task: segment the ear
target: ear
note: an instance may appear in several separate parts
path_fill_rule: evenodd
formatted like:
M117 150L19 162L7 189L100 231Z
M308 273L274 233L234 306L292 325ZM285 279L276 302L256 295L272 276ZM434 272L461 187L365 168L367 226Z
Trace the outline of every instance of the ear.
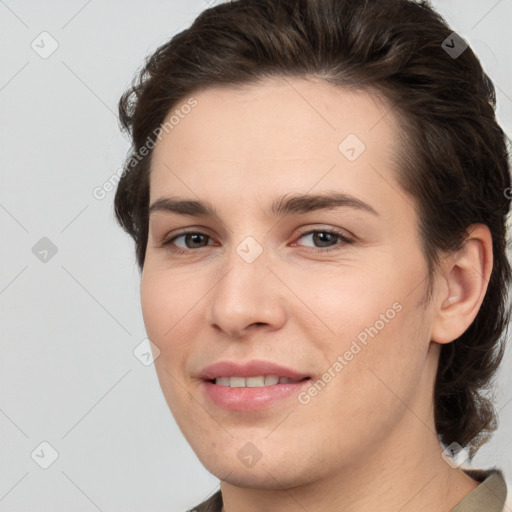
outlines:
M435 293L433 317L431 332L431 340L441 344L449 343L463 334L476 317L485 296L493 265L492 237L488 227L482 224L475 224L469 228L466 242L460 250L446 258L441 265L439 272L440 285Z

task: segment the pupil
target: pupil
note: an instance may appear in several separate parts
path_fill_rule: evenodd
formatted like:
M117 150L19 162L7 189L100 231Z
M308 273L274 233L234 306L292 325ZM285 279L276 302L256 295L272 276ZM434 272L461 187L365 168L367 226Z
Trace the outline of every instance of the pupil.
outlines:
M189 234L189 238L193 239L193 243L195 243L199 241L197 240L204 236L200 234L191 234L190 236Z
M322 232L318 232L320 233L316 233L313 235L315 243L319 242L321 246L326 246L321 244L324 244L325 242L329 243L329 239L334 236L337 236L330 233ZM323 240L323 241L320 239L325 237L327 237L327 240ZM331 240L330 240L331 242L333 241Z

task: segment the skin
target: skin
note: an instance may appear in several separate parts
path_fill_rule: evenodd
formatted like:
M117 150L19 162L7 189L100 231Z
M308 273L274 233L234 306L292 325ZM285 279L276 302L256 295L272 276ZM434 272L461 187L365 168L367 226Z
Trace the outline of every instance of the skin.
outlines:
M433 387L441 343L451 342L470 325L483 299L492 265L491 238L486 226L472 226L468 241L459 253L444 257L434 282L433 300L425 305L427 265L420 246L415 202L397 183L393 156L402 148L396 119L385 102L369 92L353 92L311 79L272 79L242 87L214 87L194 95L198 105L169 133L163 133L153 152L150 181L150 205L165 197L210 201L221 219L155 211L150 215L149 236L141 287L143 315L148 335L161 352L154 363L165 398L182 432L205 467L220 479L225 511L365 511L449 511L478 484L468 476L444 462L436 435L433 414ZM354 338L398 302L402 308L324 388L305 405L294 396L262 411L229 411L215 406L202 392L198 373L207 365L220 360L268 359L309 375L316 381L349 349ZM378 214L347 206L277 217L269 215L270 202L287 194L345 192L371 206ZM355 134L367 148L352 162L337 148L348 134ZM248 264L235 250L250 235L264 250L254 262ZM262 454L260 460L250 468L241 462L237 452L249 442ZM334 235L322 245L304 231L336 229L353 241L347 244ZM208 235L202 238L179 237L169 246L161 244L184 229ZM188 251L179 255L172 248Z

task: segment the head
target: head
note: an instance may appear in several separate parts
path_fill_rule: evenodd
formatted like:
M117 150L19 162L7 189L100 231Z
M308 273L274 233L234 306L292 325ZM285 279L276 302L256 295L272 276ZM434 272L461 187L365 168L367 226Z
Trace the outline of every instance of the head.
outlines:
M148 336L161 351L155 363L163 391L180 428L206 467L220 477L229 473L244 447L254 445L262 455L260 467L273 474L295 455L306 462L317 458L316 471L332 471L337 464L364 460L364 453L378 449L397 424L410 426L419 420L410 412L431 410L435 433L446 446L456 442L474 454L496 427L496 416L488 393L503 353L508 311L505 298L511 272L506 253L510 176L505 135L495 119L495 89L469 46L455 58L442 45L453 32L426 3L403 0L238 0L205 10L190 27L159 48L150 58L120 102L120 118L133 143L115 198L115 211L121 226L133 237L142 278L142 307ZM265 359L289 366L309 376L312 383L284 409L273 407L250 413L220 409L205 398L200 373L207 364L225 360ZM341 206L318 209L319 198L293 196L343 196ZM311 470L306 463L288 482L306 481ZM214 208L218 216L210 215L191 200ZM229 446L233 455L218 461ZM186 201L170 207L170 198Z

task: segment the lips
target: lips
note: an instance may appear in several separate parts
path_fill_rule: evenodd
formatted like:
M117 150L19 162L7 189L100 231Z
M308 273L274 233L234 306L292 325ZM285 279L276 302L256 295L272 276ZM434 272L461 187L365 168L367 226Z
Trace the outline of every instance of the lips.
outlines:
M295 381L299 381L309 377L309 375L298 371L269 361L259 360L252 360L245 363L238 363L231 361L220 361L208 366L201 371L199 376L202 380L211 381L220 377L228 378L237 377L243 378L265 376L276 376L280 378L286 378Z
M217 407L228 410L248 413L252 411L271 409L286 400L292 400L309 384L310 376L299 371L272 362L261 360L253 360L245 363L236 363L232 361L221 361L204 368L199 375L202 380L201 389L207 399Z

